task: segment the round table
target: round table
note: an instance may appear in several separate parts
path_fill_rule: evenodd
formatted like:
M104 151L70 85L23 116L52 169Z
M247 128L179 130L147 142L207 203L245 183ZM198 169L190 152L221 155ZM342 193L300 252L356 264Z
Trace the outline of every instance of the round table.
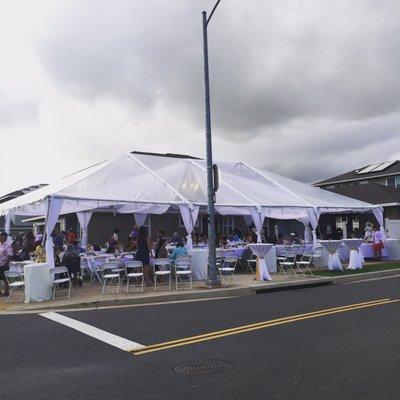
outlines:
M265 258L270 251L273 247L273 244L263 243L258 243L256 244L249 244L248 248L249 247L253 254L257 256L257 262L256 279L261 281L266 280L271 281L272 279L268 271L266 263Z
M340 260L338 256L338 251L342 245L342 241L340 240L320 240L319 242L324 249L326 249L329 255L328 262L328 270L339 270L343 271L343 269Z
M359 250L360 246L364 243L364 239L344 239L343 238L342 243L350 249L349 262L348 269L363 269L363 264L362 266L363 261L362 257L360 254Z
M187 252L191 256L191 260L192 278L194 280L207 280L208 255L208 249L194 249Z
M400 260L400 239L396 239L388 238L386 240L386 249L389 256L391 260Z
M51 266L47 263L33 263L24 265L25 287L25 304L34 301L43 301L51 299L52 295L52 288L53 286L50 274Z

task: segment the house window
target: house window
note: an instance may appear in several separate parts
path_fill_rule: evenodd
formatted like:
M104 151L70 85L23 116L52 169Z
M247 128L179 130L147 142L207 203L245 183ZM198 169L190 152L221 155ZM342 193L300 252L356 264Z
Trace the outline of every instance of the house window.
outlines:
M392 177L388 177L386 180L387 182L387 186L398 188L400 187L400 176L396 176Z
M232 233L235 227L234 222L235 221L234 217L230 216L221 216L218 220L217 225L218 233L222 234L222 235L226 236Z
M336 219L336 229L342 229L342 223L345 222L347 223L347 217L337 216Z
M326 186L326 189L334 189L335 187L335 185L330 185Z
M362 185L369 184L369 181L367 180L360 180L362 181L358 181L359 185Z

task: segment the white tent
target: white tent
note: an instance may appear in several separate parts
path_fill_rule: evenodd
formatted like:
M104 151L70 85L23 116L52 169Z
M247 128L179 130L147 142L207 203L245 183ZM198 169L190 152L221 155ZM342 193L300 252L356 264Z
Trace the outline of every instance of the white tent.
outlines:
M172 207L179 208L189 238L197 219L201 207L207 205L206 163L202 160L128 153L116 159L103 162L72 174L54 183L0 205L0 215L5 215L8 222L15 215L46 216L46 251L52 252L51 234L59 215L76 212L81 223L82 231L86 229L93 211L101 209L119 213L134 213L137 219L143 219L148 214L163 214ZM224 215L247 215L252 217L259 237L265 217L280 219L299 219L307 226L311 224L314 234L314 240L319 217L322 213L366 212L373 211L382 227L383 223L382 208L320 189L268 172L254 168L242 162L217 162L220 173L220 187L216 195L216 211Z

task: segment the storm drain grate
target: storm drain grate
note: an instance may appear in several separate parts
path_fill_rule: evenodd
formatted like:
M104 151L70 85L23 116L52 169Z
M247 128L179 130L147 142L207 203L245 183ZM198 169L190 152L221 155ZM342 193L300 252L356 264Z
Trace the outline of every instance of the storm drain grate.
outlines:
M200 360L196 361L188 361L177 364L174 368L174 370L177 374L184 375L198 375L215 374L219 374L230 371L233 367L230 363L220 360Z

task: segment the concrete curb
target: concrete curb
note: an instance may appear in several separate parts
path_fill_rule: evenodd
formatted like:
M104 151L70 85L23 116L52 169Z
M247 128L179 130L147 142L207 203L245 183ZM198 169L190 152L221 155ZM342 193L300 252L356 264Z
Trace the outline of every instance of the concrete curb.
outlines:
M162 295L154 296L147 296L131 298L107 299L103 297L95 300L83 302L81 301L69 301L62 304L57 303L51 304L43 304L37 303L34 307L24 306L0 309L0 314L25 313L37 313L49 311L55 311L87 309L95 309L107 307L116 307L140 305L157 305L170 302L189 301L203 300L247 296L279 291L300 289L305 288L346 283L384 277L400 275L400 269L387 270L363 273L352 275L334 277L317 277L287 282L253 284L248 287L227 287L220 289L209 289L199 290L177 293L166 293Z

